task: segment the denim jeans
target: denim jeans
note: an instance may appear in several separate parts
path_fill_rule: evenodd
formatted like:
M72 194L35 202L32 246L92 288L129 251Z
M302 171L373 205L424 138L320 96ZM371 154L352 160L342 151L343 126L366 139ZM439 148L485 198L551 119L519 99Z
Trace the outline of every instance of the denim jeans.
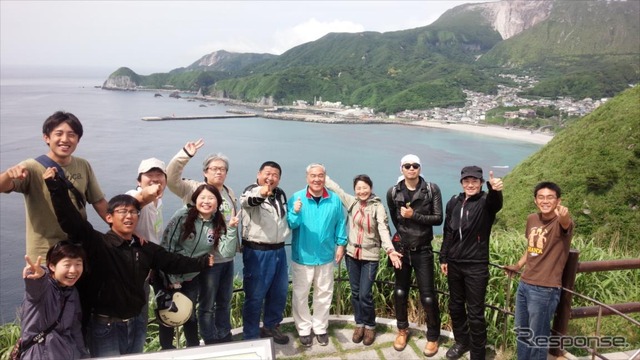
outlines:
M193 307L191 316L187 322L183 326L184 333L187 347L198 346L200 344L198 332L198 326L195 309L198 299L200 291L200 279L202 274L200 274L191 280L183 282L180 291L193 302ZM167 327L161 324L159 325L159 336L162 349L173 349L174 329L173 327Z
M520 281L516 296L516 307L515 322L517 338L517 353L518 359L547 360L548 346L537 347L529 341L537 337L544 337L550 335L550 324L560 299L561 288L537 286Z
M454 336L456 343L471 346L470 359L485 359L485 349L487 341L487 334L485 316L485 298L489 276L488 264L478 263L460 263L449 261L448 266L448 272L447 279L450 293L449 308Z
M438 302L434 284L434 257L432 249L422 249L418 251L409 251L405 253L402 259L402 269L394 269L396 279L394 293L395 306L397 325L399 329L405 329L409 327L407 306L410 287L412 270L415 271L417 285L420 296L420 301L426 313L427 330L426 335L428 341L437 341L440 334L440 315Z
M108 323L91 318L89 321L90 352L92 357L116 357L120 355L139 353L143 350L140 344L144 345L144 338L140 339L140 323L137 316L126 322L112 322Z
M199 276L201 285L198 307L198 321L200 334L206 345L210 344L222 339L230 335L231 328L230 313L230 305L233 292L234 261L219 263L215 263L213 267L203 270Z
M243 283L245 294L245 300L243 306L243 331L244 339L255 339L260 337L259 329L261 313L264 308L263 321L264 327L273 328L279 325L282 320L288 294L288 270L286 256L286 252L284 248L273 250L255 250L244 246L243 251Z
M355 259L347 255L345 259L351 290L351 301L354 311L354 317L357 325L363 325L369 328L375 328L375 308L373 299L372 288L376 275L379 263L378 261L368 261Z

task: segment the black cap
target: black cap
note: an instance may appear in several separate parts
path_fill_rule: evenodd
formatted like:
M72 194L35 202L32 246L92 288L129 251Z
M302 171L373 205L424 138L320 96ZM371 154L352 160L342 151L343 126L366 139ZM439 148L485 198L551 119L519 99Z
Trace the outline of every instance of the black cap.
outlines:
M483 179L483 173L482 168L481 168L477 166L467 166L462 169L461 174L460 180L461 180L467 177L473 177L479 179Z

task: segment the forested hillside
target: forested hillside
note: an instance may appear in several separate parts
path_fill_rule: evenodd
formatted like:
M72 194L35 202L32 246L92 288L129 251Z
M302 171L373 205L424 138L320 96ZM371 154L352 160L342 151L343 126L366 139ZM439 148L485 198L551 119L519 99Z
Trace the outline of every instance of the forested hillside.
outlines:
M527 214L535 211L533 200L533 188L539 181L552 181L558 183L562 189L563 204L568 206L576 223L576 233L594 240L602 246L625 250L631 253L640 253L640 87L636 86L615 97L589 115L579 120L555 136L553 140L536 153L521 163L505 177L504 207L499 214L498 227L524 229Z

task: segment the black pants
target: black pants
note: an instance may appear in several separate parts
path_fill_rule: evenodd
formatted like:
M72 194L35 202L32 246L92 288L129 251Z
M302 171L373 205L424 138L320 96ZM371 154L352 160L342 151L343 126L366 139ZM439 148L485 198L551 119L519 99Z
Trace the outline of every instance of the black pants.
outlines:
M434 257L431 248L424 248L416 252L406 251L402 259L402 269L394 269L396 278L394 291L395 309L398 329L405 329L409 327L407 305L408 307L408 297L411 281L411 275L413 269L415 272L416 280L420 296L421 303L426 312L427 332L427 337L428 341L437 341L440 334L440 315L438 302L434 284Z
M488 265L476 263L459 263L449 261L448 266L448 284L450 293L449 308L455 341L464 345L471 345L471 359L484 359L487 340L486 322L484 316L485 298L489 275Z

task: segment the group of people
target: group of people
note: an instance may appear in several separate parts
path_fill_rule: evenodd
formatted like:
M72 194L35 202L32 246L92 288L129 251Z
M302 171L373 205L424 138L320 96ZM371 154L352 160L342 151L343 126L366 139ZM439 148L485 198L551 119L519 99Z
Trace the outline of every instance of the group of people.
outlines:
M244 340L270 337L278 344L287 344L291 339L280 330L288 294L289 266L284 246L291 241L292 313L301 346L328 345L328 320L333 293L335 264L345 258L356 325L351 341L371 345L375 340L376 317L372 289L383 249L395 274L394 296L398 333L393 345L398 352L404 350L409 338L408 297L414 271L420 301L427 315L425 357L433 356L439 351L440 317L434 279L433 227L444 223L443 240L439 258L441 271L447 276L450 294L449 306L455 342L445 355L454 360L471 350L471 359L484 359L487 337L483 306L488 281L489 239L493 222L502 207L502 180L490 173L486 191L481 167L464 166L460 178L462 193L453 196L443 209L440 188L423 177L419 156L408 154L400 160L400 179L386 193L387 212L381 199L374 194L372 179L365 174L354 177L352 196L329 177L323 164L313 163L306 167L307 185L289 198L279 186L283 168L275 161L265 161L258 170L255 182L245 188L239 199L225 183L230 160L222 154L209 155L202 164L204 182L182 178L183 169L205 143L201 140L187 142L167 164L155 158L141 160L137 176L138 187L107 201L87 160L72 156L84 131L80 122L72 113L58 111L43 122L43 139L50 149L46 155L23 161L0 174L0 192L23 192L27 213L27 265L23 271L26 293L21 312L22 350L26 357L47 359L114 356L142 352L146 337L150 286L156 293L178 290L192 300L192 314L183 325L187 347L231 341L230 307L233 288L235 254L242 251L245 300L242 308ZM545 181L534 188L534 199L539 211L528 218L526 232L529 246L517 264L504 268L511 274L526 266L517 292L516 331L533 331L534 336L546 336L560 293L560 281L574 226L567 208L561 205L559 186ZM162 200L166 188L182 199L184 205L164 224ZM106 233L97 232L86 219L86 206L90 203L111 229ZM546 351L518 341L519 359L546 358ZM159 336L162 349L174 348L174 328L160 325ZM391 237L388 217L397 231ZM309 293L314 289L310 307Z

